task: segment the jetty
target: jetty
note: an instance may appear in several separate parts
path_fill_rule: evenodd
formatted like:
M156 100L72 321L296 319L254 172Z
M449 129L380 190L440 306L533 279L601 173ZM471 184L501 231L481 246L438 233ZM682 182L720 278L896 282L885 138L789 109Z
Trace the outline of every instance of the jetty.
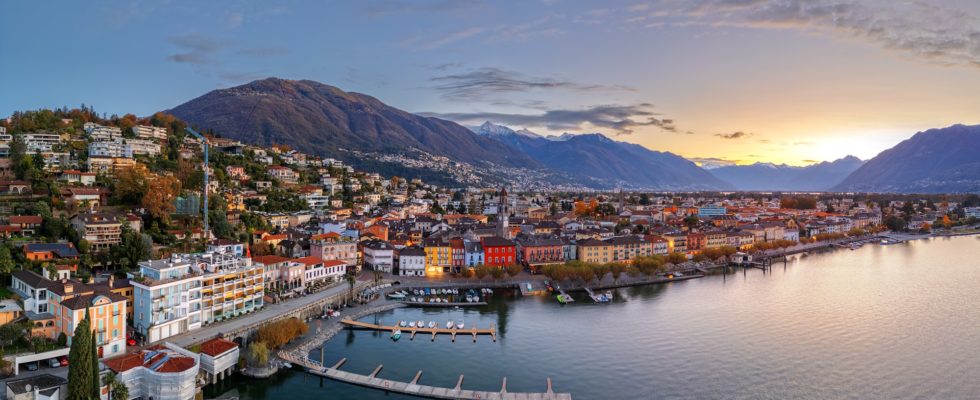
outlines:
M488 304L486 301L470 302L421 302L403 301L403 305L404 304L408 306L419 307L465 307L484 306Z
M352 329L359 329L392 332L399 330L404 334L408 334L413 341L417 334L431 335L431 340L435 340L436 336L440 334L446 334L451 336L453 342L455 342L457 335L462 336L470 335L475 343L479 335L489 335L495 343L497 339L497 332L495 328L492 324L489 328L475 328L477 327L459 329L455 327L451 328L442 328L436 327L432 328L422 327L404 327L374 324L347 319L343 319L340 323Z
M427 398L444 399L462 399L483 400L488 399L511 400L571 400L571 393L554 393L551 380L547 378L547 387L545 392L508 392L507 387L507 381L504 377L500 391L480 391L463 389L464 374L459 376L456 386L451 388L424 385L419 383L422 376L423 371L419 370L410 382L397 381L377 377L383 369L383 364L377 366L369 375L357 374L339 369L348 360L344 358L328 368L305 357L298 356L292 353L280 352L280 357L298 365L305 367L309 373L330 379L369 388Z

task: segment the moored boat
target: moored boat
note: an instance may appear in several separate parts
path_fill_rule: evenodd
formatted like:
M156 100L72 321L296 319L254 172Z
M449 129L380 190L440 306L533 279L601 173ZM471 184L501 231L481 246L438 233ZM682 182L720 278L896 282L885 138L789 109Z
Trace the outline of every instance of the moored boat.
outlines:
M397 341L401 336L401 330L399 329L397 329L393 331L391 337L392 340Z
M460 321L456 323L456 328L459 329L463 329L465 325L463 321Z
M446 324L446 329L452 329L454 325L454 324L453 320L449 320Z
M434 322L436 321L430 321L427 326L430 329L434 328L436 323Z

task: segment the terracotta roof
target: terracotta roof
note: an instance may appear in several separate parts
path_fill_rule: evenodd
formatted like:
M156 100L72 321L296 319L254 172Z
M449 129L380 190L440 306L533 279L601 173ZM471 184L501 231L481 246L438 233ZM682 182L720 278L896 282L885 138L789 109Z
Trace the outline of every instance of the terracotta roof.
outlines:
M237 343L220 338L214 338L201 344L201 349L200 353L208 355L212 357L216 357L238 347Z
M345 261L341 260L325 260L327 261L323 261L323 264L326 268L344 265L348 264Z
M41 224L43 221L42 216L30 215L23 216L19 215L9 217L9 222L11 225L32 224Z
M317 256L309 256L305 257L294 259L292 261L303 264L308 265L323 264L322 258Z
M144 367L162 373L172 373L185 371L197 365L195 359L182 354L160 345L157 345L140 351L104 360L103 363L109 368L118 373L124 372L137 367Z
M275 264L290 260L288 258L275 255L265 255L263 256L257 256L252 258L253 263L259 263L265 265Z

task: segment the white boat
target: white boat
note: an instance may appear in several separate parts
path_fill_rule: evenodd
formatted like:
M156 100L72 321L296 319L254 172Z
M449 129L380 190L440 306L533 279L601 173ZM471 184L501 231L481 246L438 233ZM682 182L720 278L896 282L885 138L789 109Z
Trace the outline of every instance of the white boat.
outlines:
M412 321L408 323L408 327L411 328L415 328L416 324L416 322L414 321Z
M404 299L405 297L405 295L398 293L392 293L388 295L389 298L396 299Z
M458 290L456 289L452 289L452 293L455 295L458 295Z
M460 321L456 323L456 324L457 329L463 329L464 327L464 322L462 321Z
M396 329L396 330L392 332L391 339L395 341L397 341L401 336L401 331L400 329Z
M436 323L434 322L436 321L430 321L427 326L430 329L434 328Z
M446 329L452 329L454 325L454 322L451 320L449 320L446 324Z
M491 294L491 295L493 294L493 290L489 288L487 288L487 294Z
M466 301L469 302L473 302L473 297L468 295L466 297Z
M480 292L485 294L487 289L486 288L482 288L481 290L482 291Z
M292 364L289 363L284 361L282 365L288 369L292 369Z
M398 326L403 327L405 327L407 324L407 322L403 320L398 323Z
M423 321L419 320L418 322L417 320L416 326L419 328L423 328L425 325Z

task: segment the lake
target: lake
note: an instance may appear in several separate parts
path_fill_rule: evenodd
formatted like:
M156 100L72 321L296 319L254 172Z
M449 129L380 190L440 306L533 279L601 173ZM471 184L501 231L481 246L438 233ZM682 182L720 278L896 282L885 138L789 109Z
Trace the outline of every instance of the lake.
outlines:
M547 376L552 378L556 392L570 392L574 399L980 399L980 238L972 236L920 240L897 245L867 245L857 250L834 250L793 257L785 264L775 263L771 272L744 270L681 282L617 290L612 304L590 304L589 298L576 294L576 304L560 306L552 296L522 297L516 293L497 292L488 306L477 309L457 310L404 308L368 317L364 321L390 323L400 320L464 320L467 327L497 325L500 334L497 343L484 336L478 339L439 337L433 342L422 336L393 342L385 332L343 331L326 344L325 364L329 365L346 356L344 370L366 374L384 363L380 377L408 381L422 369L422 384L453 387L460 374L465 374L464 388L498 391L503 377L508 377L508 391L545 391ZM330 381L297 371L288 371L268 380L247 380L236 377L206 390L207 397L237 395L244 399L375 399L410 398Z

